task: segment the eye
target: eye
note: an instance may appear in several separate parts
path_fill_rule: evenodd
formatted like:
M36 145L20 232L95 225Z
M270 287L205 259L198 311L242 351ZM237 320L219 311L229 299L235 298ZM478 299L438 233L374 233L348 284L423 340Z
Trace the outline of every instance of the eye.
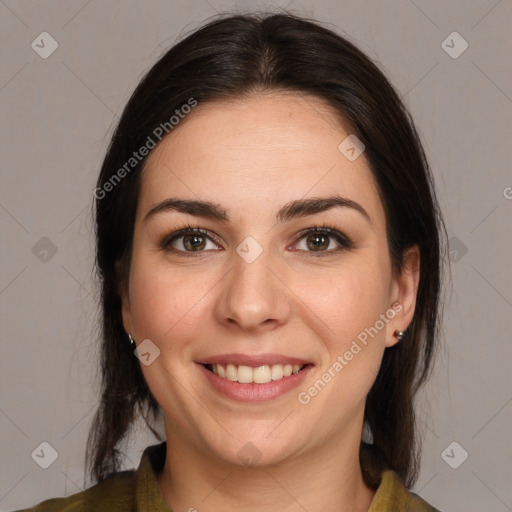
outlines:
M308 252L313 253L314 256L323 256L353 248L353 242L343 234L336 230L326 226L309 228L301 233L298 240L295 244L299 249Z
M187 225L187 226L169 235L165 235L158 244L161 249L177 253L188 256L198 255L207 250L219 250L219 245L216 236L203 229ZM298 247L298 250L310 253L314 256L321 256L328 255L353 248L353 243L348 237L336 230L326 226L310 228L301 232L296 243L291 247Z
M199 253L205 250L218 250L218 245L212 241L214 237L205 230L187 225L186 227L163 237L159 244L162 249L182 253ZM208 247L208 243L210 243L211 247Z

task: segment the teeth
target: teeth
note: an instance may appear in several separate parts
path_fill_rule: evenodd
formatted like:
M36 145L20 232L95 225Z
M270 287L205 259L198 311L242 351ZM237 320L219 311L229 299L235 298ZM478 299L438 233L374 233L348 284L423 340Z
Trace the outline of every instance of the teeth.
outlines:
M237 380L241 383L249 383L253 382L253 370L251 367L240 365L238 368Z
M245 383L253 383L262 384L281 379L297 373L302 369L304 365L293 365L289 364L283 365L279 364L270 366L264 365L254 368L243 365L238 366L231 364L224 365L220 364L208 365L215 374L222 378L225 378L234 382Z
M237 381L237 370L236 366L232 365L233 364L228 364L226 368L226 378L232 381ZM214 365L217 366L219 365Z
M254 383L266 383L271 382L272 378L271 377L271 370L269 365L265 365L253 369L249 368L249 370L252 370L253 378Z
M281 365L273 365L271 369L271 376L272 380L277 380L281 379L284 375L283 366Z

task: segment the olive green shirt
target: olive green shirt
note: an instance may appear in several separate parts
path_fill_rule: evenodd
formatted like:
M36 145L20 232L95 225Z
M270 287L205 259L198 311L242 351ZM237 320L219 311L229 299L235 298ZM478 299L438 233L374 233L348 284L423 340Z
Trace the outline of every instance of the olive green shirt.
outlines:
M99 483L83 491L67 497L49 499L44 501L32 508L21 510L14 512L173 512L162 496L155 476L163 467L166 455L166 441L162 443L146 447L137 470L129 470L115 473ZM415 494L408 491L395 472L389 470L382 472L381 482L377 490L368 512L440 512Z

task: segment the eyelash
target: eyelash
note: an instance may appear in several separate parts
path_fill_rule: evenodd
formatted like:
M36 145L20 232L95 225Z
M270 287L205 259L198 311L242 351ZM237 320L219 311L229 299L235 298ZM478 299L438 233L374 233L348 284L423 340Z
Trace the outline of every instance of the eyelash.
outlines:
M304 251L314 257L321 257L330 255L351 249L354 247L352 240L345 235L325 224L319 226L315 226L302 231L298 235L294 245L295 245L301 240L311 234L322 234L335 239L342 247L325 251ZM180 229L162 237L157 245L163 250L170 251L181 255L195 257L200 255L204 251L190 251L178 250L169 246L175 240L189 234L199 234L205 236L220 246L220 240L206 230L188 224Z

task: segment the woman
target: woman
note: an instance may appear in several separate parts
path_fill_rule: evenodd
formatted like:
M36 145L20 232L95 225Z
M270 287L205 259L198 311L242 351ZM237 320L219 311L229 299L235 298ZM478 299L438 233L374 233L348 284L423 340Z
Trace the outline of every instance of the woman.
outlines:
M426 511L437 510L409 490L417 478L420 451L412 399L429 374L438 338L441 255L445 232L427 162L412 120L392 87L375 65L351 43L314 22L287 14L219 17L172 47L142 80L126 106L107 153L96 188L97 264L101 280L103 317L102 398L88 441L88 469L98 484L72 496L48 500L30 510L187 511L269 510ZM160 411L164 415L165 441L147 448L137 470L120 472L120 444L140 413L157 437L153 424Z

